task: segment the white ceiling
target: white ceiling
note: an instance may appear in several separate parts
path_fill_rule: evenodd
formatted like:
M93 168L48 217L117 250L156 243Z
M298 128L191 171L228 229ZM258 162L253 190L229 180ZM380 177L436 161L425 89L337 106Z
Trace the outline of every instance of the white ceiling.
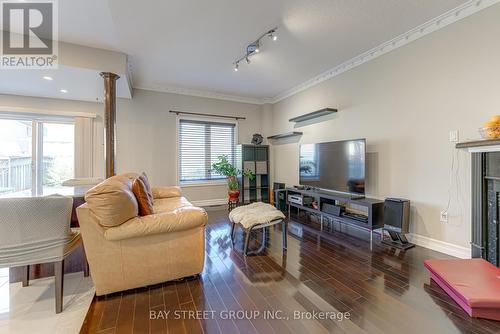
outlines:
M107 0L59 0L59 37L62 41L126 53L130 59L133 87L171 91L172 87L254 98L272 98L368 50L467 2L463 0L257 0L250 1L234 0L171 0L167 1ZM261 53L255 56L250 65L242 64L239 72L233 72L232 62L241 56L246 45L268 29L278 26L278 41L265 40ZM5 88L0 85L0 93Z
M104 84L99 71L75 67L59 65L58 69L54 70L2 70L0 84L0 92L4 94L20 95L42 97L102 102L104 89ZM117 97L130 98L126 80L117 80ZM47 80L43 77L49 77L53 80ZM60 91L65 89L65 93Z

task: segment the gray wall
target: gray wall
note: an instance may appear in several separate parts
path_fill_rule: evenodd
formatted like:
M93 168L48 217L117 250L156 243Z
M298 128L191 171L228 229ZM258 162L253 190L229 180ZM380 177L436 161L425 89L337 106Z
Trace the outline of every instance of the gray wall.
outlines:
M154 184L163 185L172 185L177 183L176 176L177 161L176 152L176 115L168 112L170 110L175 110L222 115L234 115L243 116L247 118L238 122L238 143L249 143L253 133L261 131L261 106L220 100L165 93L161 93L142 90L135 90L133 100L118 99L117 108L117 165L118 171L146 171ZM224 201L227 197L227 190L226 183L215 186L185 187L183 191L189 199L198 201L219 200Z
M293 131L293 124L288 122L289 118L325 107L337 107L340 111L335 117L327 121L302 127L295 130L305 132L299 142L273 146L274 180L291 184L298 184L298 144L358 138L367 138L368 150L368 194L382 199L387 196L409 198L412 202L412 232L422 237L421 243L437 241L459 246L465 249L469 247L471 231L470 214L470 153L454 150L454 144L448 141L449 130L460 130L461 140L479 137L478 128L494 114L500 114L500 45L497 41L500 34L500 5L496 5L365 64L275 104L273 108L273 133ZM448 224L440 223L440 211L447 206L449 188L451 196ZM451 161L454 154L458 154L458 163L451 173Z
M146 171L154 185L177 185L176 174L177 163L176 150L176 115L168 112L171 110L176 110L223 115L236 115L246 117L246 120L240 120L238 126L238 143L249 143L253 133L261 132L262 124L262 106L257 105L175 94L155 92L142 90L134 90L134 99L117 99L117 172L138 171ZM96 176L104 177L103 122L103 105L99 103L8 95L0 95L0 106L4 106L93 113L98 115L95 121L95 161L94 172ZM185 187L182 192L191 200L206 204L215 201L225 202L227 197L227 190L225 182L215 186ZM270 116L269 109L266 115Z

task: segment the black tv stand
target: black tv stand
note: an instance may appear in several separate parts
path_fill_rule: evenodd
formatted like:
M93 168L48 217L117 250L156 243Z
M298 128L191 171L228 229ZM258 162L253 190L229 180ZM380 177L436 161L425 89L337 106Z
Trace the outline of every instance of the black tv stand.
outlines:
M353 200L364 199L366 195L349 193L340 192L332 190L328 190L319 188L310 187L310 188L299 189L302 190L308 190L327 195L331 195L333 196L347 198Z
M324 216L340 223L370 231L370 249L372 249L373 239L373 231L383 227L383 215L384 201L382 200L341 193L330 192L322 190L311 190L299 189L294 187L277 190L277 192L285 192L286 206L289 220L291 213L292 207L296 209L298 213L301 210L315 214L320 217L320 231L323 232L323 222ZM342 213L338 215L334 215L323 210L324 203L345 207L351 205L361 208L367 214L362 214L346 210ZM304 205L288 201L289 195L293 195L301 197L312 198L316 204L314 208L312 205ZM276 193L275 199L279 195Z

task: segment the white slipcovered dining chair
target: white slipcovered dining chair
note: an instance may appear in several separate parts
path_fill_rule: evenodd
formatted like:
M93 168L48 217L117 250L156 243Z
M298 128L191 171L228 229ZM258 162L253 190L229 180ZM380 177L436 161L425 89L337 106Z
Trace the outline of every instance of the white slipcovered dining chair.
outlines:
M81 236L79 231L72 231L70 227L73 200L69 197L54 195L52 196L28 198L10 198L0 199L0 268L23 266L23 286L27 286L29 282L29 265L53 262L55 274L55 303L56 313L62 312L63 291L64 259L81 244Z

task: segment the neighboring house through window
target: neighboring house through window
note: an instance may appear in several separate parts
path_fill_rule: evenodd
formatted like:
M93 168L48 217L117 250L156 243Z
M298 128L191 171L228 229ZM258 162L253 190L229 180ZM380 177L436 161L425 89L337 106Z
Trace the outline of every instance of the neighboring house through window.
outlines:
M40 189L49 186L60 186L63 181L74 177L74 124L71 120L29 119L29 117L5 117L0 115L0 194L13 193Z

